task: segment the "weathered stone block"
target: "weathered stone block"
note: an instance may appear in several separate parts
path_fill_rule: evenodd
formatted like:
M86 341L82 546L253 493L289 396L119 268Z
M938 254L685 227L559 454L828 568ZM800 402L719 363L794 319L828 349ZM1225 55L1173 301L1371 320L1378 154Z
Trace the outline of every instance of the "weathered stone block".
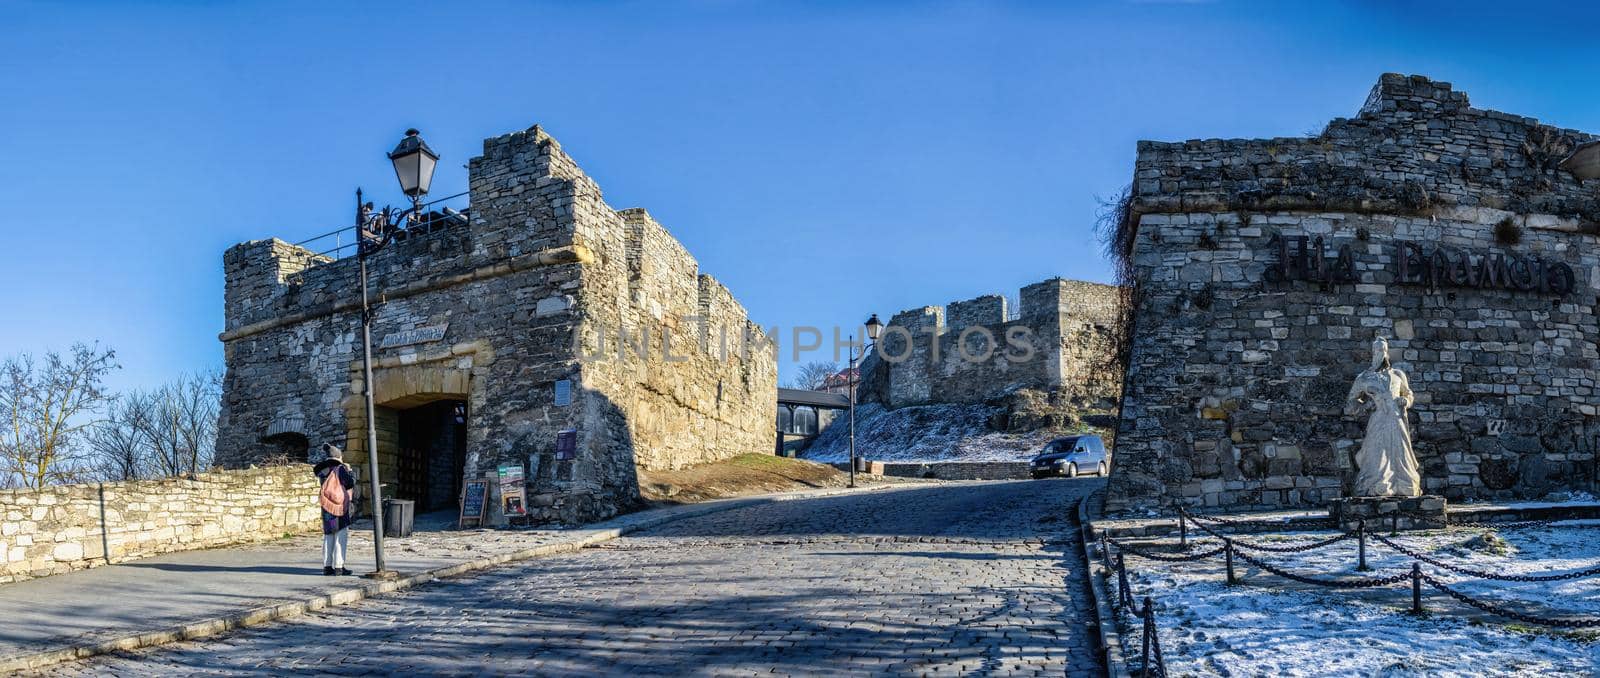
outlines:
M1432 529L1447 525L1446 509L1447 501L1443 496L1425 495L1418 497L1349 497L1334 499L1329 505L1329 516L1341 530L1351 531L1364 522L1368 529Z

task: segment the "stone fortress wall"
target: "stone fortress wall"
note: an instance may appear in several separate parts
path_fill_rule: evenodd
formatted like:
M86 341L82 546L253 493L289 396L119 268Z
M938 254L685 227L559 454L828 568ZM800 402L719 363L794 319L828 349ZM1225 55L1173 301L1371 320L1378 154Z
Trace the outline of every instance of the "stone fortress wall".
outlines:
M503 464L522 464L527 475L530 512L536 519L581 522L608 516L639 499L635 468L668 469L768 449L775 414L776 352L726 288L702 272L683 246L642 210L614 210L604 202L599 188L547 133L535 128L486 140L483 154L469 163L469 222L392 243L369 259L376 307L373 333L380 467L385 483L396 478L398 423L405 409L446 399L467 402L465 477L484 477ZM366 466L357 260L331 261L276 239L239 244L226 253L226 374L218 444L218 462L236 467L275 455L284 436L343 445L347 463ZM386 340L420 328L444 328L443 338L379 345ZM558 432L576 430L576 448L570 456L556 451ZM570 402L557 402L559 381L570 383ZM755 348L741 351L747 333ZM730 350L719 350L726 334Z
M173 552L202 549L271 539L319 530L318 483L308 467L294 466L203 473L184 478L54 486L35 490L0 490L0 584Z
M991 294L941 306L927 306L900 312L889 320L879 346L862 365L861 400L883 403L889 409L938 403L981 404L1025 388L1054 393L1057 402L1085 407L1115 402L1121 386L1113 362L1118 290L1114 286L1056 278L1023 287L1019 295L1020 307L1014 319L1008 312L1006 297Z
M1354 119L1335 119L1315 138L1141 142L1124 230L1134 229L1129 251L1136 285L1131 355L1107 510L1169 506L1314 506L1347 493L1365 420L1341 414L1350 383L1367 366L1374 334L1388 336L1395 366L1407 372L1417 399L1409 420L1426 491L1457 500L1538 496L1555 489L1592 487L1597 478L1600 269L1600 191L1556 167L1576 145L1596 137L1515 115L1471 108L1464 93L1419 76L1385 74Z

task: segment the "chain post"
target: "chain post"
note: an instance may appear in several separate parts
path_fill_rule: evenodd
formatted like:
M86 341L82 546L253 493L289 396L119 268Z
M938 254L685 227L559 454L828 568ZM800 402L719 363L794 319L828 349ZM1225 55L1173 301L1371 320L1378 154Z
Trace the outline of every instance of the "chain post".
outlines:
M1118 599L1120 604L1125 607L1131 605L1131 599L1128 580L1125 565L1125 555L1119 552L1116 561L1116 568L1118 577L1119 589Z
M1146 617L1150 630L1150 640L1149 644L1154 657L1154 665L1156 669L1156 675L1162 678L1166 678L1166 668L1159 640L1159 636L1151 597L1147 596L1145 602Z
M1166 676L1166 667L1162 663L1162 644L1155 634L1155 605L1149 596L1144 596L1144 676ZM1150 656L1153 650L1155 655L1155 665L1150 664ZM1158 668L1157 672L1152 673L1151 668Z
M1412 565L1411 580L1412 578L1412 613L1416 615L1421 615L1423 611L1421 600L1421 592L1422 576L1420 570L1420 564L1414 561Z
M1108 573L1111 569L1111 565L1108 536L1106 532L1102 531L1100 535L1102 562Z
M1226 539L1224 541L1227 579L1226 584L1233 585L1238 583L1235 575L1232 540Z
M1142 627L1142 663L1141 678L1149 678L1151 674L1150 669L1152 628L1151 619L1149 615L1150 610L1147 608L1142 616L1143 620Z
M1189 548L1187 537L1187 521L1185 518L1185 512L1180 508L1178 512L1178 523L1180 535L1180 550L1187 551Z
M1358 537L1358 571L1370 571L1371 569L1367 563L1367 545L1364 526L1364 519L1358 522L1358 527L1357 531Z

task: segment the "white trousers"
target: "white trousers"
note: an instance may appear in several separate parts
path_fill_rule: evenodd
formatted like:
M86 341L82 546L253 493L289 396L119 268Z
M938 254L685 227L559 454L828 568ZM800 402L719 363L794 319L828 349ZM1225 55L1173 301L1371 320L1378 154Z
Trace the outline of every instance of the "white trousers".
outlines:
M330 567L338 569L344 568L349 535L349 531L347 527L332 534L325 534L323 547L324 557L324 567Z

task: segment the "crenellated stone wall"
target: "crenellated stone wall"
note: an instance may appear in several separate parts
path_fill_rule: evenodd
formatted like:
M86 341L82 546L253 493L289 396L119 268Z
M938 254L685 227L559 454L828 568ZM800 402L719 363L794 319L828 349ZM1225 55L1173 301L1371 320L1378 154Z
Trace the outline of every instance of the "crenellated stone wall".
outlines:
M561 146L538 127L485 140L483 155L469 161L470 206L466 223L415 233L370 256L372 296L378 300L373 328L379 471L386 484L401 472L396 423L407 409L442 400L465 402L466 478L492 475L500 465L522 466L528 480L528 504L535 519L580 522L609 516L639 501L635 468L666 469L770 449L776 385L775 350L727 289L702 272L685 248L642 209L614 210ZM227 365L218 446L218 461L237 467L278 453L270 436L287 432L344 446L347 460L364 472L367 461L356 259L325 260L279 240L239 244L226 253L227 326L222 335ZM563 430L575 431L576 448L570 458L557 454L557 438ZM557 402L558 381L570 385L570 402Z
M1013 318L1005 298L997 295L904 311L891 317L879 346L863 364L862 401L883 403L888 409L937 403L972 404L988 402L1025 389L1046 392L1060 405L1093 408L1116 401L1121 384L1114 366L1117 287L1073 280L1053 279L1023 287L1019 296L1021 307Z
M1600 253L1600 191L1556 167L1570 150L1593 135L1543 125L1533 119L1470 107L1466 95L1425 77L1385 74L1354 119L1337 119L1312 138L1140 143L1128 217L1135 304L1131 350L1107 507L1116 510L1171 506L1315 506L1348 493L1364 420L1341 414L1350 383L1367 365L1373 335L1388 336L1395 366L1407 372L1417 397L1409 421L1427 492L1458 500L1539 496L1555 489L1593 487L1600 436L1596 382L1600 377Z
M264 540L319 530L318 484L309 467L300 465L202 473L190 478L56 486L35 490L0 490L0 584L171 552L201 549Z

